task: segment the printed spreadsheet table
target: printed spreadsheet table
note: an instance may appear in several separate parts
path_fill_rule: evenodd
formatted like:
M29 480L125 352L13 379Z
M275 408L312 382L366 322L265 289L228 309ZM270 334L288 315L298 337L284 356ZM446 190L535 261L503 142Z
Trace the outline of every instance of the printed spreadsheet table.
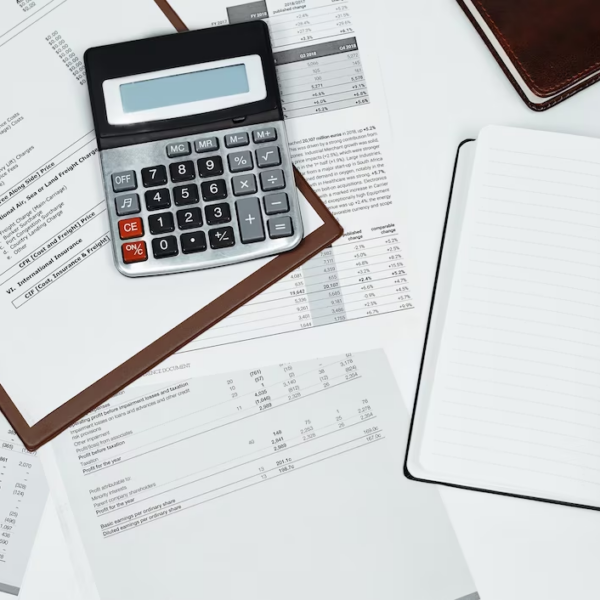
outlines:
M197 339L185 350L194 350L314 327L401 311L406 311L414 308L411 292L409 274L406 268L401 245L394 225L386 225L367 232L350 232L335 246L324 251Z
M332 111L368 103L369 97L358 48L348 4L327 0L303 4L298 9L286 10L276 14L270 14L266 2L262 0L227 8L228 23L236 23L259 19L266 19L270 29L285 118L291 118Z

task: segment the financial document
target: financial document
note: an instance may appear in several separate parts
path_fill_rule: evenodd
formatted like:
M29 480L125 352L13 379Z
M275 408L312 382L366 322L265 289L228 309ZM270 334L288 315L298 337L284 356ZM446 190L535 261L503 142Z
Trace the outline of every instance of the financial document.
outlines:
M20 6L10 5L15 24L0 37L0 57L3 81L12 86L10 94L0 96L0 238L0 318L7 343L0 346L0 380L29 424L35 423L266 264L272 257L206 271L170 276L168 286L158 277L131 280L120 275L114 267L96 144L92 126L85 75L81 62L84 51L93 45L175 31L153 1L133 0L123 5L115 0L62 0L22 14ZM323 223L309 204L301 198L306 235ZM169 306L169 310L156 312L155 306ZM38 377L29 377L32 366Z
M170 5L189 28L197 28L264 19L269 26L293 161L344 227L346 236L195 341L185 351L229 346L242 341L268 339L268 345L251 346L265 351L276 346L273 335L301 332L302 346L308 348L317 343L325 351L335 352L352 347L360 338L362 347L378 347L388 341L397 339L398 331L411 325L415 306L410 257L397 208L402 199L393 193L393 148L388 120L388 111L375 41L377 33L369 3L357 0L304 0L300 1L264 0L246 3L224 0L200 4L195 0L171 0ZM321 331L322 326L334 326L328 333Z
M41 451L57 504L88 598L115 600L209 597L216 600L242 597L252 600L321 598L454 600L479 597L436 489L407 481L401 471L409 420L383 350L290 362L127 390L90 414Z
M6 420L0 414L0 598L12 595L16 597L19 593L48 494L47 484L38 455L26 450Z

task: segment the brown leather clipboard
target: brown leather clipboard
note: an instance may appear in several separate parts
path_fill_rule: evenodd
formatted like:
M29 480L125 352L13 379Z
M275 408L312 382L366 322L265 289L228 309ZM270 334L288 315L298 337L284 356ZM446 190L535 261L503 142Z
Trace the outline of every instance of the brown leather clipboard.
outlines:
M309 235L292 251L279 255L246 279L168 332L137 354L72 398L31 427L28 423L0 383L0 409L27 449L34 451L58 435L96 407L103 403L170 356L317 254L343 235L343 229L300 173L294 168L297 187L322 220L323 225ZM154 0L179 33L188 29L166 0Z

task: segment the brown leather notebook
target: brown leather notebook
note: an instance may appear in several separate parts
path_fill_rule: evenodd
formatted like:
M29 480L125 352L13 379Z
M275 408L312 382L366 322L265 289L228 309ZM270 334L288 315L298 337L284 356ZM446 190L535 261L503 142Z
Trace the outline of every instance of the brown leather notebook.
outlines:
M600 80L600 2L596 0L457 0L470 20L525 103L532 109L538 111L547 110Z
M160 363L310 259L343 235L343 230L336 220L299 172L294 168L296 184L300 193L320 218L322 224L306 236L302 242L293 250L280 255L271 260L216 299L205 306L142 350L96 381L38 421L32 424L27 421L4 387L0 383L0 409L28 450L33 451L46 443ZM178 32L188 30L166 1L156 0L157 4ZM76 303L77 297L70 300Z

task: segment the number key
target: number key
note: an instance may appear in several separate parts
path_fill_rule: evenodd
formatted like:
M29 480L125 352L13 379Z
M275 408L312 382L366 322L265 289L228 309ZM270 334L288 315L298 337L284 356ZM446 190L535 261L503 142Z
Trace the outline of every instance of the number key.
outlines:
M222 160L220 156L212 156L214 157L202 158L197 161L199 176L202 178L211 177L223 174L223 165Z
M202 226L202 217L200 208L196 207L177 211L177 218L179 229L183 230L190 229L198 228Z
M221 204L211 205L206 207L205 211L206 215L206 220L208 225L212 225L223 224L231 221L231 213L230 206L226 203Z
M151 211L169 208L171 205L169 190L165 188L161 189L148 191L145 194L145 199L147 210Z
M182 162L170 164L169 168L170 170L171 180L175 183L192 180L195 176L194 164L192 160Z
M174 187L173 189L174 203L178 206L183 206L191 204L195 204L199 202L199 193L198 188L196 184L187 184L189 185Z
M166 169L163 165L159 165L153 167L145 168L141 171L143 186L146 187L153 187L161 185L165 185L167 182L167 174Z
M220 179L220 180L209 181L201 183L201 188L203 199L207 201L221 200L227 198L227 189L225 180Z
M174 222L172 213L166 212L152 215L148 217L149 228L152 235L167 233L174 231Z
M179 251L178 250L177 239L174 235L161 238L156 238L152 240L152 245L154 257L157 259L161 259L178 255Z

